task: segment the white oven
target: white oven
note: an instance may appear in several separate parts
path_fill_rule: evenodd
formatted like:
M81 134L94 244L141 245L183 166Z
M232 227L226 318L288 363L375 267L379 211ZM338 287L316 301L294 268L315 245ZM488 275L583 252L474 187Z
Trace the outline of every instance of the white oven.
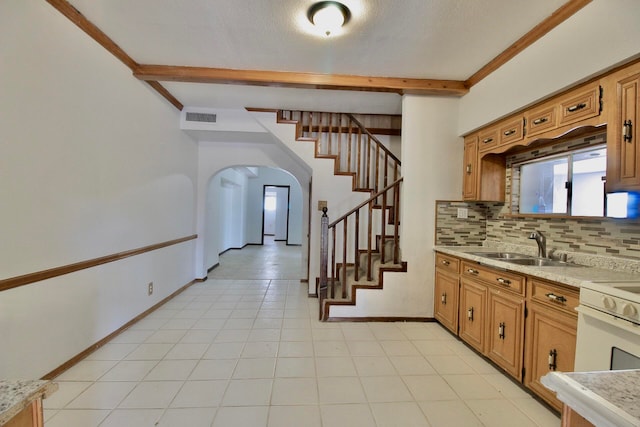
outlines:
M640 369L640 282L587 282L582 285L580 291L580 304L577 309L579 313L575 362L575 371L594 371L628 369Z

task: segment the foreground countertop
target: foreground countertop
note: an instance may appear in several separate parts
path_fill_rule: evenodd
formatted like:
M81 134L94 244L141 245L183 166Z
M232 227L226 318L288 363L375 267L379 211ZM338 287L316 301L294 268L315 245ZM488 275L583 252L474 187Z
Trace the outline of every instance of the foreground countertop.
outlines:
M616 270L614 265L612 269L587 266L572 267L574 266L561 267L557 266L548 266L544 267L519 265L476 255L470 252L495 252L500 249L490 247L472 246L435 246L433 250L443 253L483 264L488 266L521 273L541 278L579 288L584 281L610 281L614 282L629 281L640 281L640 274L631 272Z
M542 384L556 392L559 399L572 409L597 427L640 427L640 370L621 370L619 371L582 372L563 373L559 372L552 372L541 378Z
M45 398L54 392L58 389L58 385L50 381L38 380L0 380L0 426L4 425L25 408L29 406L31 403L39 398Z

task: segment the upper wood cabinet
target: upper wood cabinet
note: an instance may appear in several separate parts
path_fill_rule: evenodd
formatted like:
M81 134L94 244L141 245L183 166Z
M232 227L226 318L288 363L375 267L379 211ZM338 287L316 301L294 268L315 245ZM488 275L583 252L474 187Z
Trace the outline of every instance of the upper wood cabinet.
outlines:
M463 200L474 200L478 199L478 188L477 186L479 174L480 175L478 168L478 139L476 135L472 135L465 138L464 145L463 183Z
M608 86L613 94L607 100L615 105L609 116L610 121L607 134L607 149L608 153L607 176L607 191L640 191L640 147L637 130L640 118L640 65L627 70L614 74L608 82Z

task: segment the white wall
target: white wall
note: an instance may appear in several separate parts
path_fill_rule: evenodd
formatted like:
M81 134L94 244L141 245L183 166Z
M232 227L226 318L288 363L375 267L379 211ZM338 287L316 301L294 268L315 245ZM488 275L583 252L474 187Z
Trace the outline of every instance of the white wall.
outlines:
M640 0L594 0L566 21L476 85L462 98L458 134L464 134L494 120L533 103L538 100L597 74L617 64L640 54L640 24Z
M460 199L462 186L461 168L463 151L462 141L457 135L458 99L414 96L408 95L403 97L402 150L402 172L404 177L401 203L401 238L400 242L402 259L408 263L407 273L385 273L384 290L357 290L357 306L331 306L331 316L346 317L394 316L399 317L433 317L434 263L435 201L441 199Z
M0 280L188 236L195 233L196 145L178 129L179 112L145 84L132 77L131 71L44 1L5 0L0 3L0 159ZM39 378L102 338L193 279L194 241L185 243L0 293L0 378ZM154 281L154 295L146 296L147 283Z
M289 206L290 188L276 187L275 189L277 194L276 205L276 214L275 241L287 241L288 231Z

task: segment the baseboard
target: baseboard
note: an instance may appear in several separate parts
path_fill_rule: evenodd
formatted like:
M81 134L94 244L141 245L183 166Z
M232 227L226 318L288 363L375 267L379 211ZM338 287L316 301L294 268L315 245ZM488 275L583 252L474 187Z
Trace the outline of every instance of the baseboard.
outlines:
M209 273L213 270L217 268L217 266L218 268L220 264L218 263L216 263L216 264L210 267L207 271Z
M430 322L436 322L435 318L431 317L394 317L384 316L382 317L330 317L325 321L332 322L421 322L425 323Z
M117 336L164 304L184 291L198 281L196 278L162 300L134 318L113 332L84 350L43 376L41 380L50 380L58 376L75 365L87 356L104 345Z
M293 246L300 247L303 245L301 244L293 244L287 243L286 246Z

